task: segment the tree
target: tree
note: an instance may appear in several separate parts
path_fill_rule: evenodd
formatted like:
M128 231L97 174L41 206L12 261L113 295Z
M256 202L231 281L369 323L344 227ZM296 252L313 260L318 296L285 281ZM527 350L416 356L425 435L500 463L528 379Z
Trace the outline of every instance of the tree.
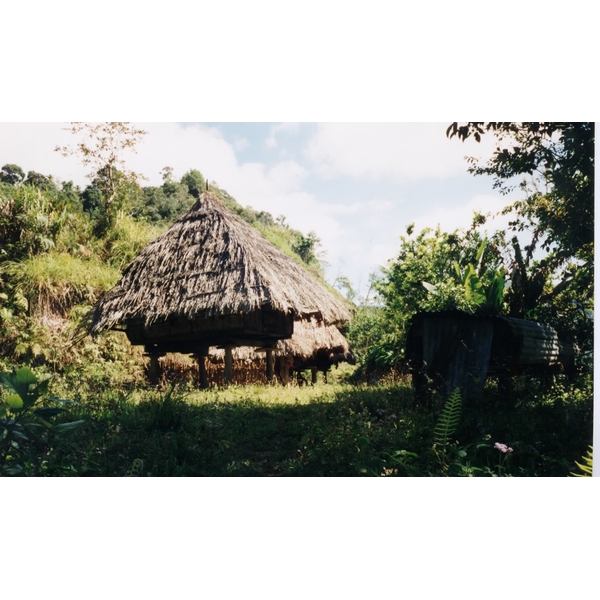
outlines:
M171 223L193 205L194 199L189 193L189 188L184 184L175 182L168 176L163 178L164 182L162 186L158 187L143 187L143 193L132 208L132 213L133 217L139 219L141 218L151 223Z
M351 302L355 301L357 294L352 285L348 277L343 275L338 275L333 283L333 287L341 291L345 292L346 298Z
M516 234L527 230L532 239L524 248L515 234L504 240L504 252L508 258L511 283L508 296L511 315L523 318L542 318L578 341L581 347L591 346L591 325L589 316L593 303L594 177L594 153L595 131L593 123L541 122L537 123L471 122L460 125L455 122L447 129L447 137L465 140L472 136L479 142L484 134L491 134L497 139L493 156L483 165L473 158L466 159L470 165L468 171L474 175L491 175L494 187L505 194L519 186L526 197L507 206L502 213L514 216L508 227ZM536 258L539 249L545 252L544 258Z
M23 170L18 165L12 164L5 164L0 172L0 182L7 183L11 185L17 185L21 183L25 178L25 174Z
M165 166L161 171L164 183L171 183L173 179L173 168L168 166Z
M375 302L365 302L350 325L349 338L366 373L379 370L400 369L404 368L404 355L408 325L411 317L420 310L460 309L473 311L488 302L488 296L485 292L498 285L502 263L502 258L494 241L486 242L473 226L469 231L442 232L439 227L434 231L427 228L414 236L412 223L407 229L407 236L400 236L400 249L396 256L371 284L377 295ZM472 265L477 265L475 272L471 274Z
M206 188L205 180L201 172L195 169L193 169L184 174L181 180L181 184L187 186L189 194L191 194L195 199L199 198L200 194L204 192Z
M296 240L292 245L292 250L299 255L302 260L307 264L318 264L319 260L317 249L321 244L321 241L314 231L310 231L305 237L301 232L296 232Z
M528 228L532 231L535 243L540 243L542 248L553 253L553 258L556 265L574 257L582 261L581 268L591 271L593 258L594 220L594 123L484 123L472 122L460 126L455 122L446 130L449 138L456 136L463 141L472 135L479 142L483 133L490 132L496 137L496 148L491 159L483 167L473 158L467 159L472 166L467 170L474 175L491 175L494 179L494 187L505 193L516 188L515 177L528 176L520 186L526 193L526 199L515 202L504 212L513 212L517 218L511 225L516 232Z
M87 175L90 180L96 184L102 195L101 200L106 226L110 226L114 221L116 210L122 207L127 196L128 188L137 183L141 176L135 172L126 170L123 152L129 150L136 152L136 146L140 143L147 132L136 127L127 122L110 122L94 124L90 123L73 122L70 127L65 129L74 135L83 136L83 141L77 143L75 147L67 146L57 146L54 150L65 156L78 155L82 163L91 169Z
M25 180L23 184L31 185L38 188L45 189L56 190L56 186L51 176L46 176L42 174L38 173L34 171L29 171Z

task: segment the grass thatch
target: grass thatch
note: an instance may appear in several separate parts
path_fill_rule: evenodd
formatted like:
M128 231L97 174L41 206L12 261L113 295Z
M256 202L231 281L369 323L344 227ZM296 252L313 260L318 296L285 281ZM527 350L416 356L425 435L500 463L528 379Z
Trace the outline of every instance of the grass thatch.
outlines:
M319 352L326 352L327 354L344 356L339 362L354 359L349 343L334 325L326 325L314 319L294 321L294 335L289 339L277 341L275 355L293 357L305 360L309 360L316 357ZM255 348L244 346L232 349L234 361L247 361L262 360L265 352L256 352ZM223 349L211 348L210 353L210 358L222 362L225 353Z
M248 313L266 307L302 318L315 317L330 325L349 321L350 314L345 302L330 292L304 269L275 247L254 229L230 211L210 191L202 194L194 206L167 231L145 247L125 271L120 282L100 300L93 315L91 331L97 332L133 321L141 322L146 326L175 317L186 319Z
M291 339L279 340L277 344L277 355L291 356L305 360L315 358L318 353L324 351L332 355L343 355L345 360L353 359L353 355L348 342L336 327L332 325L326 325L314 319L308 320L295 320L294 325L294 333Z

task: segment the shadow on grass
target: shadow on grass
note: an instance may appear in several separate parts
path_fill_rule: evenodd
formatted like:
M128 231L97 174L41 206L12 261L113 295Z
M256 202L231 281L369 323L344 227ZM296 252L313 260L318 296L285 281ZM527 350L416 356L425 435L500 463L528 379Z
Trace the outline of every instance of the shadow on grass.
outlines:
M437 416L414 407L411 389L403 384L378 387L335 388L327 392L327 398L304 404L269 404L243 398L232 402L214 401L192 404L184 392L142 392L142 401L134 402L124 394L108 392L93 402L83 401L75 417L86 419L86 423L78 433L63 440L54 461L46 467L45 475L116 476L131 474L150 476L369 476L378 475L421 476L459 473L442 470L432 447L433 431ZM468 463L491 467L498 458L494 442L506 443L515 449L505 473L521 476L566 476L591 441L591 401L585 396L570 402L558 397L544 402L529 401L525 395L515 408L503 406L498 394L492 389L481 403L465 412L456 435L456 448L464 448Z
M136 458L144 462L143 474L153 476L340 476L379 475L385 470L389 452L415 445L433 423L432 416L413 411L411 390L400 385L382 388L363 388L330 394L327 401L313 401L308 404L266 404L242 399L235 402L187 403L184 393L162 394L135 404L122 395L99 401L95 407L84 403L77 417L89 420L78 438L62 450L62 462L68 462L77 474L91 476L124 476Z

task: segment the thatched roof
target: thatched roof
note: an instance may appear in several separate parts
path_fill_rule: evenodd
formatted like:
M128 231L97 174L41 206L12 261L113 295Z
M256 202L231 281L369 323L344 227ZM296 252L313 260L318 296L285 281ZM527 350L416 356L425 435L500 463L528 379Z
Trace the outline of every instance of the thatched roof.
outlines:
M313 359L320 353L340 357L335 362L350 361L355 359L349 344L335 325L327 325L314 319L309 320L295 320L294 325L294 333L290 339L278 340L274 354L281 356L290 356L305 360ZM232 349L233 360L244 361L258 360L264 357L264 353L258 352L253 347L243 346ZM225 353L223 349L211 348L210 355L214 359L223 360Z
M172 318L189 319L247 314L265 307L301 318L315 317L327 324L344 323L351 317L343 300L336 297L303 268L270 243L257 231L226 208L211 191L203 193L193 207L175 222L171 228L145 247L125 271L119 283L102 297L95 309L90 329L92 333L135 322L146 327Z
M348 343L336 326L320 323L314 319L308 320L298 320L294 322L294 334L290 339L278 340L277 345L277 355L292 356L304 359L314 358L321 351L325 351L329 354L352 356L352 352Z

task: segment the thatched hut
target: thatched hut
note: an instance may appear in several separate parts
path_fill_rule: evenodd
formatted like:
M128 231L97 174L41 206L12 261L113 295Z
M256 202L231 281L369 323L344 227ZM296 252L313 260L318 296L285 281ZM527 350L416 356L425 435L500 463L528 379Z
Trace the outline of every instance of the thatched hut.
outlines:
M123 329L132 344L143 345L155 368L159 357L168 352L177 352L207 356L209 347L216 346L226 348L226 381L232 381L232 348L242 346L264 347L268 351L267 370L277 341L291 338L294 331L294 321L312 319L325 325L338 325L348 321L350 314L345 302L332 293L296 262L274 246L257 231L226 208L212 192L206 190L188 212L178 219L170 229L146 246L124 272L121 281L100 299L93 313L90 331L94 333L109 329Z

